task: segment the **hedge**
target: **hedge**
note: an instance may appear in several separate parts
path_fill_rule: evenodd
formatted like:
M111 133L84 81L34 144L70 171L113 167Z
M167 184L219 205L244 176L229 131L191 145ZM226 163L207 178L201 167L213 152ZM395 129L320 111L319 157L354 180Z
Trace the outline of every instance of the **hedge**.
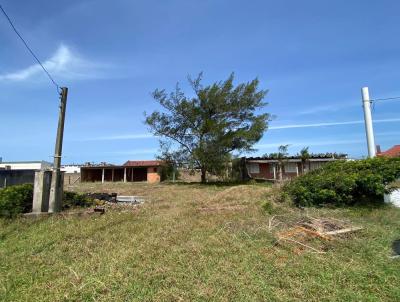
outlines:
M33 194L33 185L28 184L12 186L0 190L0 217L5 217L10 218L14 217L19 214L31 211L32 206Z
M371 159L352 161L336 161L325 165L321 168L310 172L295 179L285 185L284 190L292 199L296 205L304 206L329 204L336 205L351 205L371 203L382 203L384 194L390 191L388 185L400 177L400 158L391 158L379 157Z
M26 184L22 185L11 186L6 188L0 189L0 217L12 218L22 213L26 213L31 212L32 208L33 196L33 184ZM94 205L94 201L86 195L73 192L64 191L63 205L63 209L66 209L74 207L88 207Z

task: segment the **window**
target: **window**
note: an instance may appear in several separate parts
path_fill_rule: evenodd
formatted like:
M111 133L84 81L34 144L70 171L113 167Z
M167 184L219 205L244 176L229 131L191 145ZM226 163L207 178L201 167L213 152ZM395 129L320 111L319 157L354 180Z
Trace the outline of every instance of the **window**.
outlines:
M284 169L285 173L296 173L297 171L297 163L285 163L284 165Z
M257 163L251 163L247 165L247 170L248 168L249 173L254 174L260 173L260 171L259 164Z

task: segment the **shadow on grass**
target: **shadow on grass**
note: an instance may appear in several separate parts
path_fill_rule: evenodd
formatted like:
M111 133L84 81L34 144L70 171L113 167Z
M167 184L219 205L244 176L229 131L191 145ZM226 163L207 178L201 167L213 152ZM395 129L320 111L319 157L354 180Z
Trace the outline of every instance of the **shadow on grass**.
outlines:
M253 180L249 180L251 181L212 181L204 183L198 182L186 182L178 181L174 182L170 181L165 181L161 183L168 185L190 186L203 186L208 187L206 186L227 187L231 187L241 185L254 185L267 186L271 186L273 182L267 181L263 181L259 180L255 181Z

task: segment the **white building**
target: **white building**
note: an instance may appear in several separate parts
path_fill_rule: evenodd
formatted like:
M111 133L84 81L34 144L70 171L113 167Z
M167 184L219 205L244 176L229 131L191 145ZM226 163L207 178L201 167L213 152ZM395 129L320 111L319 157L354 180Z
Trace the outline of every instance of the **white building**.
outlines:
M62 165L61 167L61 171L62 171L69 174L70 173L80 173L81 171L81 166L79 165Z
M39 170L50 169L52 168L52 164L48 162L44 161L20 161L16 162L0 162L0 169L13 170Z

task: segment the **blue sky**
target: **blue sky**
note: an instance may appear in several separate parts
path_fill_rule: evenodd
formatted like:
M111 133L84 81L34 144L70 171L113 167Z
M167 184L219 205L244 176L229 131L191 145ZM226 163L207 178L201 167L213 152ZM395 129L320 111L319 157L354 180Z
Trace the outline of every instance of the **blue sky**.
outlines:
M129 159L152 159L158 151L158 140L150 135L145 125L143 111L150 112L158 108L150 93L157 88L173 89L178 81L188 94L192 93L186 85L186 77L203 71L206 84L225 79L231 72L235 72L237 82L249 81L258 76L261 88L269 90L265 111L277 116L257 146L257 155L275 151L280 144L290 144L289 150L293 154L306 145L314 152L344 152L353 157L366 156L367 152L361 104L361 87L369 85L372 98L400 96L400 40L399 1L340 1L305 0L301 1L176 0L150 1L118 0L110 1L38 0L34 1L2 0L2 4L22 34L60 85L70 87L64 141L64 163L79 163L87 161L121 163ZM0 156L5 160L52 160L58 114L58 96L55 89L14 34L2 15L0 22ZM385 149L400 142L400 101L377 102L373 113L376 141Z

